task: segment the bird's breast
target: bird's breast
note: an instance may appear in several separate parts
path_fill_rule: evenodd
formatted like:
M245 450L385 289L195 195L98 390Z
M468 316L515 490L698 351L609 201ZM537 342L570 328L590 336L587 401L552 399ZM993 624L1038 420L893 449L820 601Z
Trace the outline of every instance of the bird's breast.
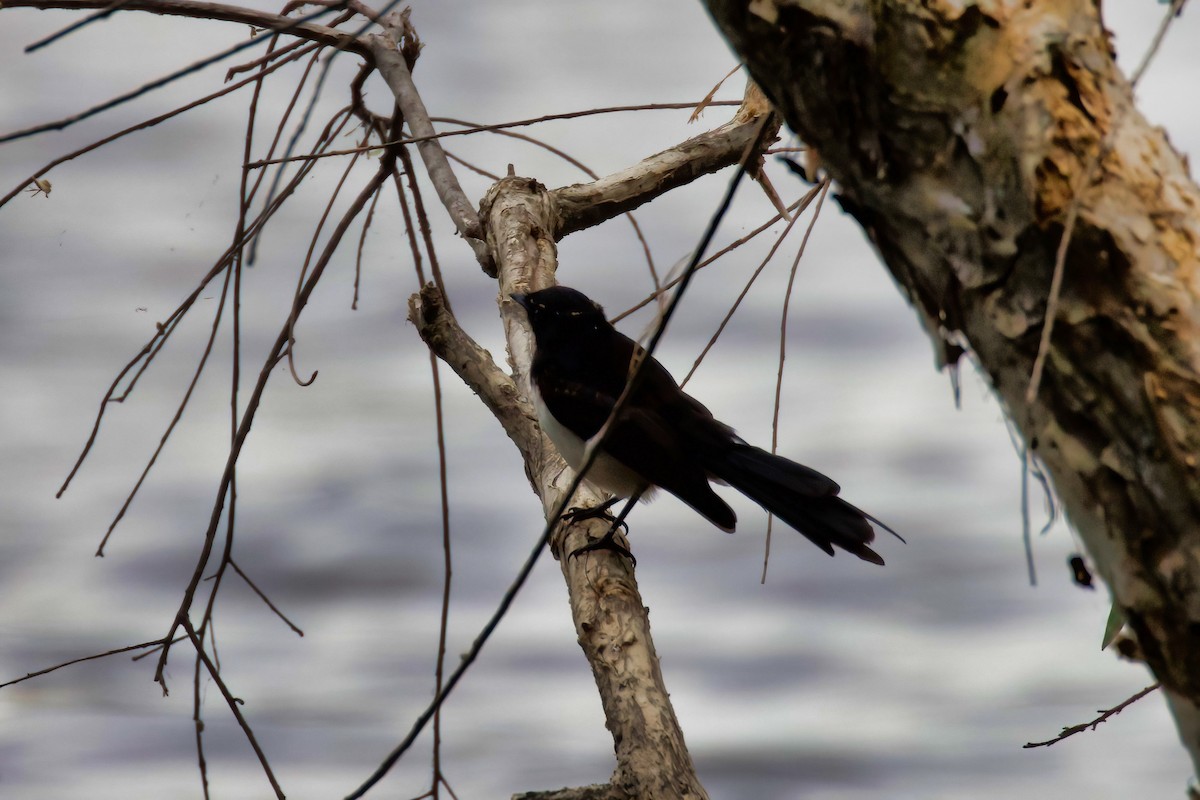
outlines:
M647 488L646 480L601 449L588 471L585 479L593 485L607 492L622 497L629 497ZM578 473L583 464L587 442L556 419L545 403L535 383L532 388L533 401L541 428L551 440L569 466Z

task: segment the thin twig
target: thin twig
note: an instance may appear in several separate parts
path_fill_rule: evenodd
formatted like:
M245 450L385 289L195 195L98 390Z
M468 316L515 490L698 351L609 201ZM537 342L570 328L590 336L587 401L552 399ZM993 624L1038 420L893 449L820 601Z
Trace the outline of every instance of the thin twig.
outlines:
M288 122L311 75L313 69L319 59L321 50L317 49L309 60L295 86L277 126L266 156L270 157L278 146ZM274 172L263 206L268 208L272 203L284 175L286 168L282 166ZM255 236L249 243L248 253L244 254L245 264L252 266L256 263L258 249L261 237ZM289 140L285 152L288 156L299 137L299 130ZM265 177L265 173L260 173L260 178Z
M717 328L693 363L689 371L680 382L681 389L689 382L706 356L719 339L751 288L791 231L802 212L816 196L821 187L818 185L809 190L798 202L793 204L797 211L776 239L769 251L746 283Z
M436 422L436 435L439 465L439 481L441 504L443 559L444 567L442 600L435 674L435 694L440 693L443 685L450 599L451 593L452 565L450 511L448 492L447 461L444 413L437 356L430 350L429 355L433 386ZM434 716L432 767L433 775L431 788L434 797L438 797L438 786L441 779L441 719L439 707Z
M803 236L790 271L781 314L779 341L778 365L773 408L771 454L777 454L779 424L784 366L786 355L786 342L787 324L791 298L798 267L819 216L831 182L826 178L813 190L820 190L813 213ZM769 514L765 540L763 568L760 581L765 585L772 535L774 514Z
M117 513L110 523L96 551L96 556L103 556L105 548L116 527L125 515L183 415L202 374L212 351L220 326L230 281L230 271L226 270L226 277L210 328L210 332L201 355L185 392L158 443L137 480Z
M210 282L227 268L230 261L244 244L246 237L254 236L292 194L311 170L306 168L300 170L275 200L272 206L264 210L245 231L243 239L233 244L222 255L189 295L185 298L165 322L157 325L155 333L142 349L120 371L101 400L100 407L88 438L68 475L57 492L55 497L61 497L88 456L95 442L109 403L121 403L129 396L137 382L178 324ZM349 118L349 114L343 114L341 125L334 127L338 117L331 121L319 146L333 140ZM139 368L121 395L117 395L117 389L128 373L140 363Z
M210 557L217 527L220 521L236 464L249 433L268 381L288 339L289 324L285 324L260 371L230 450L219 486L197 566L190 580L165 640L170 640L181 625L185 622L198 585L202 578L204 566ZM296 314L289 315L289 319L298 317L298 312L307 302L347 229L387 176L385 172L378 171L347 210L331 235L303 290L293 304L299 307ZM164 673L170 646L163 646L155 673L155 681L167 692Z
M269 66L259 73L185 105L117 132L49 162L0 199L1 208L26 187L58 165L77 158L134 132L152 127L171 118L237 90L286 65L319 47L315 45L308 45L302 50Z
M315 86L299 122L285 149L284 157L291 156L303 133L306 129L315 109L335 59L348 48L339 45L325 60ZM331 8L349 7L366 17L368 21L352 33L352 40L358 42L367 29L375 25L378 16L386 14L400 2L400 0L390 0L378 14L374 10L367 7L359 0L324 0L323 4ZM267 196L268 203L274 195L282 175L282 168L269 188ZM252 244L248 258L248 264L255 264L257 254L258 240ZM286 8L299 7L306 2L292 2ZM289 354L289 368L293 365Z
M351 310L358 310L363 258L366 238L374 218L376 207L383 192L377 192L373 198L367 212L360 234L356 251L353 291Z
M1032 549L1032 536L1029 503L1029 492L1030 456L1028 446L1022 442L1020 450L1021 458L1021 479L1020 486L1021 500L1022 538L1025 554L1029 582L1031 587L1036 587L1037 583L1036 570Z
M697 266L697 270L702 269L717 261L723 256L747 243L783 219L782 214L776 214L746 235L741 237L702 261ZM609 322L616 323L657 300L661 295L675 286L680 282L681 277L676 277L668 282L659 290L651 294L631 307L613 317ZM789 206L789 211L797 209L804 200L804 198Z
M221 677L218 669L209 658L191 623L185 616L182 620L181 624L192 643L198 656L203 663L212 679L225 699L233 715L245 734L249 743L257 756L267 778L279 800L284 800L285 796L274 775L267 760L265 753L261 748L250 726L242 714L239 707L242 701L234 697Z
M232 80L236 75L259 68L285 56L290 56L286 59L289 63L300 54L295 52L302 48L307 52L321 45L307 44L302 40L298 40L281 47L269 47L268 52L260 57L229 68L225 76L225 82ZM345 20L345 15L331 22L330 27L336 27Z
M1163 17L1151 43L1138 66L1135 70L1130 80L1131 88L1136 88L1158 51L1170 26L1182 12L1187 0L1171 0L1170 4Z
M128 0L114 0L109 5L81 20L76 21L41 39L26 46L24 53L30 54L53 43L58 40L92 23L106 18L127 5Z
M583 163L560 149L542 140L532 136L502 129L496 129L489 132L527 142L557 156L586 174L594 181L599 180L600 175ZM661 289L661 281L654 263L648 242L633 212L627 212L623 215L628 219L642 247L649 273L656 291ZM479 129L479 124L458 119L443 117L431 117L431 121L458 125ZM500 180L499 176L492 175L454 156L447 152L447 156L474 171L481 173L495 181Z
M1063 728L1062 732L1054 738L1046 741L1025 743L1022 749L1027 749L1039 747L1047 747L1090 728L1093 732L1100 724L1106 721L1111 717L1117 715L1127 707L1160 687L1161 683L1156 682L1131 696L1113 708L1106 710L1099 710L1100 715L1092 721Z
M405 228L407 241L409 242L413 261L413 265L418 281L418 286L425 286L426 280L421 252L417 233L404 186L402 177L399 171L393 171L393 182L396 188ZM404 166L404 178L408 179L411 186L415 181L415 177L406 171L411 164L411 160L408 166ZM395 148L393 158L394 160L400 149Z
M602 114L654 110L676 110L692 108L696 103L660 103L596 108L572 112L564 112L526 119L453 131L445 131L429 135L408 137L386 142L381 145L372 145L369 149L385 146L420 143L449 137L470 135L475 133L488 132L517 127L523 127L556 120L573 119ZM297 161L354 154L363 147L334 151L330 151L319 156L294 156L289 159L266 159L252 163L250 167L259 168L287 161ZM741 106L740 101L717 101L709 105L716 106ZM439 119L431 116L431 120Z
M274 613L292 630L300 637L304 636L304 631L291 621L269 598L240 567L232 558L228 563L233 569L245 582L249 587L269 608Z
M140 87L68 117L16 131L0 137L0 144L55 130L61 130L105 111L109 110L225 59L243 50L260 45L272 37L260 36L242 42L147 83ZM228 19L249 24L259 24L266 19L269 32L302 35L306 30L305 23L330 13L333 9L322 9L294 20L274 15L238 9L236 15L218 13L233 8L214 3L192 2L188 0L132 0L123 7L128 10L150 10L156 13L201 16L208 19ZM52 7L88 7L83 4L29 0L5 0L4 8L27 6L47 8ZM306 26L319 28L334 34L334 43L349 45L346 35L321 26ZM328 36L303 38L317 38L327 40Z
M86 443L64 482L55 497L61 497L82 465L94 444L108 404L112 402L121 403L128 397L140 377L163 346L180 321L210 282L225 270L229 262L244 244L247 237L254 236L280 208L284 202L296 189L312 169L305 168L300 170L275 200L271 206L263 210L250 226L241 226L240 230L244 230L244 238L233 243L217 261L192 292L172 313L165 322L157 324L155 333L142 349L120 371L101 400L100 407ZM350 118L348 114L335 115L323 133L317 149L332 142ZM141 365L121 395L117 396L117 388L126 375L138 364ZM337 124L340 115L341 125ZM261 181L260 177L255 190Z
M445 150L447 158L452 161L456 162L473 172L494 182L501 180L501 176L486 170L473 163L467 161L449 150Z
M150 641L122 647L99 653L69 660L44 669L29 673L22 677L0 683L0 689L51 673L68 666L136 650L161 647L164 642L163 638Z
M1046 359L1048 355L1060 297L1067 253L1078 217L1083 190L1090 184L1092 173L1099 160L1101 150L1097 150L1088 160L1073 189L1064 229L1057 249L1054 267L1040 340L1025 398L1027 404L1032 404L1036 399L1039 390Z
M207 771L207 761L204 754L203 737L204 725L202 712L203 704L202 683L201 679L203 662L200 656L200 651L197 649L193 671L193 726L197 756L197 761L201 779L203 796L205 800L210 800L210 795Z
M250 171L244 165L252 153L259 101L263 86L264 69L259 75L249 103L238 190L239 211L235 226L228 275L232 276L233 291L232 306L232 347L230 391L230 418L231 442L237 427L237 396L240 377L240 312L241 282L247 221L250 205L265 176L264 172L258 172L254 186L250 188ZM210 633L213 644L214 659L218 655L213 614L227 564L237 568L232 559L237 503L237 471L231 475L229 509L226 519L226 535L224 552L201 621L199 638L202 642L206 631ZM193 712L198 763L205 800L209 800L210 795L203 741L204 725L201 686L201 660L198 652L194 665L194 677ZM272 41L263 59L265 64L276 55L276 41ZM319 44L296 51L319 50Z
M435 284L443 294L443 300L448 310L452 310L449 297L438 260L428 216L416 176L413 162L405 146L401 146L395 149L402 165L413 203L413 208L429 262L431 274ZM490 263L490 254L487 259Z
M345 183L358 159L357 154L345 168L326 205L310 239L310 244L298 276L294 298L298 296L303 287L306 274L322 230ZM286 349L287 364L294 381L298 386L306 387L312 384L318 373L315 369L307 379L302 379L298 374L295 363L295 329L297 308L294 303L288 321L288 343Z

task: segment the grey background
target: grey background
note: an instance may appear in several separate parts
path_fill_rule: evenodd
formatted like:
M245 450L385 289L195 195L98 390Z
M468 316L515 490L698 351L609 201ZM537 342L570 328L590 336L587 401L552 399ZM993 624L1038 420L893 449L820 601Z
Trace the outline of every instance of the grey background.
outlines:
M1020 464L986 383L966 366L960 411L912 314L856 227L829 202L799 269L790 322L780 450L835 476L848 497L903 531L909 543L881 542L886 569L823 555L788 530L776 531L768 584L759 585L765 516L739 500L739 534L725 537L669 497L639 509L632 522L641 582L668 684L702 780L715 798L1180 797L1191 770L1160 699L1147 699L1103 727L1046 750L1021 751L1149 684L1147 671L1099 652L1107 595L1070 586L1064 559L1076 546L1063 523L1033 544L1040 584L1028 586L1020 534ZM172 415L201 349L220 287L211 287L128 403L111 407L92 456L61 501L53 496L86 438L104 389L230 240L248 95L242 93L55 169L51 198L21 197L0 210L0 679L165 633L201 544L229 436L227 330L187 413L101 560L92 553ZM430 696L442 566L428 355L403 316L416 284L390 193L367 242L360 310L350 311L353 248L343 246L298 329L298 369L321 375L303 390L282 371L273 377L239 471L237 560L306 632L297 639L234 579L217 604L221 663L290 798L339 797L357 785L404 733ZM431 113L492 123L596 106L699 99L735 62L697 3L416 3L413 19L427 44L415 74ZM607 780L613 757L590 674L575 644L558 568L546 558L444 713L443 766L461 798ZM170 697L151 683L154 662L116 658L78 666L0 691L0 797L198 797L187 648L177 648L169 668ZM31 56L20 48L74 18L71 14L0 11L0 99L5 131L67 115L245 37L239 26L124 13ZM539 533L541 520L514 450L476 399L443 369L455 551L450 658L467 647ZM688 388L751 441L769 442L780 304L797 230ZM327 163L264 237L261 262L246 274L244 376L252 379L284 316L312 226L344 164ZM727 111L710 109L698 125L686 125L687 112L642 112L551 123L530 129L605 174L725 120ZM618 220L562 242L560 277L618 312L651 288L628 224ZM218 87L223 65L68 130L0 147L0 188L6 190L50 158ZM1200 140L1192 90L1200 70L1195 14L1178 22L1139 93L1141 108L1186 153ZM770 242L744 248L699 276L659 355L681 377ZM675 193L638 212L663 272L695 243L728 177L722 174ZM263 798L270 790L215 688L206 683L206 745L214 797ZM495 355L504 353L490 284L436 214L438 248L461 320ZM530 146L483 135L447 142L454 152L498 174L509 164L553 187L584 179L573 168ZM1162 8L1151 2L1121 2L1105 9L1127 70L1142 56ZM393 798L419 794L428 778L428 735L376 794ZM753 186L742 191L718 243L741 236L772 213ZM314 126L342 104L354 60L342 58L330 77ZM468 196L480 197L489 180L463 171ZM772 172L789 199L804 190L782 170ZM287 93L265 96L264 112L279 113ZM386 88L370 84L371 103L386 109ZM350 178L348 196L367 178L368 164ZM636 335L650 318L642 314L623 326ZM741 95L734 77L721 96Z

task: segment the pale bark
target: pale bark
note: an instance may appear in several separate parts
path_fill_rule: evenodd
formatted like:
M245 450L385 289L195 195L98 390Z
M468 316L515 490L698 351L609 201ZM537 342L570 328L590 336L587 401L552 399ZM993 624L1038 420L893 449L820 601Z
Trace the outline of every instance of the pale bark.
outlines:
M419 139L416 144L430 179L439 198L459 233L471 247L485 272L494 276L494 268L483 242L479 218L473 205L466 196L439 142L435 139L436 133L424 103L411 75L410 62L416 60L421 44L409 20L407 8L403 13L390 15L385 21L387 34L369 34L365 37L377 69L393 92L404 121L413 137ZM401 46L406 44L412 53L401 53Z
M602 550L574 560L562 556L604 533L604 521L596 520L560 527L551 543L566 580L579 643L592 667L615 745L618 766L604 796L652 798L707 798L698 781L665 688L650 633L648 617L631 567L618 554ZM557 510L574 477L538 427L529 400L528 375L532 345L524 320L506 294L552 284L557 263L553 236L554 196L534 180L510 177L494 186L484 201L482 219L498 269L502 296L501 306L515 380L508 377L460 328L446 309L436 288L430 285L410 301L410 316L424 340L492 409L524 456L527 473L548 518ZM584 485L573 499L576 505L595 505L604 500Z
M965 346L981 364L1031 451L1047 466L1066 513L1135 633L1146 662L1165 686L1185 744L1200 770L1200 478L1196 457L1200 452L1200 192L1164 134L1138 114L1092 0L952 2L787 0L706 0L718 25L791 127L814 149L838 185L842 206L856 217L924 321L943 363L954 363ZM1032 403L1026 397L1047 313L1047 297L1075 186L1081 188L1044 375Z
M482 202L479 217L499 282L499 302L513 376L509 378L458 326L432 285L410 300L410 318L427 344L481 397L522 452L528 476L548 519L556 512L574 476L539 429L529 402L529 374L533 345L525 317L508 295L554 285L557 266L556 240L569 231L597 224L702 174L737 162L762 123L761 109L755 114L741 113L729 124L649 158L614 176L550 192L534 179L511 176L493 185ZM707 796L697 778L661 674L647 616L630 563L610 551L599 551L574 560L563 556L604 533L604 521L560 526L550 543L563 571L578 639L593 671L616 753L617 766L609 786L562 790L572 796L636 797L651 800L704 800ZM604 500L585 486L574 496L573 505L592 506Z
M737 163L745 149L751 145L758 131L759 117L745 118L738 116L727 124L651 156L628 168L591 182L563 187L555 191L559 213L555 238L560 238L634 209L673 189L691 182L697 178Z
M461 192L436 138L425 141L422 155L444 205L464 236L468 217L482 232L487 248L473 246L487 273L499 281L499 306L509 352L511 378L459 326L433 284L411 298L409 317L430 349L459 375L494 413L521 452L531 485L540 498L547 521L557 513L575 477L539 428L530 401L529 372L534 344L525 317L508 296L556 284L557 240L568 233L603 222L707 173L738 163L769 112L757 93L750 93L732 122L646 159L616 175L550 192L536 180L509 175L490 188L477 215L463 213ZM631 563L612 551L597 551L580 558L563 557L603 534L608 524L600 519L558 526L549 543L565 578L578 641L590 663L613 740L617 764L610 784L551 792L549 796L635 797L647 800L706 800L669 699L650 632L648 611L641 598ZM372 51L415 135L433 134L423 105L394 37L371 36ZM595 506L605 499L585 484L573 495L573 506ZM404 19L392 21L393 30L402 30Z
M551 544L566 579L578 640L593 670L618 760L611 784L633 798L707 798L698 780L668 696L650 634L648 614L640 596L632 567L620 556L607 550L574 559L563 556L603 533L604 521L593 521L585 525L561 526ZM502 314L515 382L528 398L532 343L523 315L507 295L554 284L557 265L555 239L556 197L534 180L512 177L495 184L483 201L480 214L499 275ZM525 464L548 517L556 511L573 476L552 446L544 439ZM573 502L578 505L594 505L603 499L589 491L580 491Z

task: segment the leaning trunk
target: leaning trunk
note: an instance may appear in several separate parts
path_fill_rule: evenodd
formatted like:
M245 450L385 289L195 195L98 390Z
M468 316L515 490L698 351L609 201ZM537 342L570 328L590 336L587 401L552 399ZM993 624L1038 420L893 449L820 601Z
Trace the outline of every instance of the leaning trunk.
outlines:
M889 0L866 3L778 0L756 3L706 0L717 22L756 80L840 186L842 206L857 219L922 318L943 365L953 365L966 349L983 367L1031 453L1046 465L1065 510L1135 635L1142 656L1164 686L1185 743L1200 768L1200 548L1200 317L1198 311L1200 196L1184 161L1134 107L1130 82L1116 69L1108 35L1093 0L960 4Z

